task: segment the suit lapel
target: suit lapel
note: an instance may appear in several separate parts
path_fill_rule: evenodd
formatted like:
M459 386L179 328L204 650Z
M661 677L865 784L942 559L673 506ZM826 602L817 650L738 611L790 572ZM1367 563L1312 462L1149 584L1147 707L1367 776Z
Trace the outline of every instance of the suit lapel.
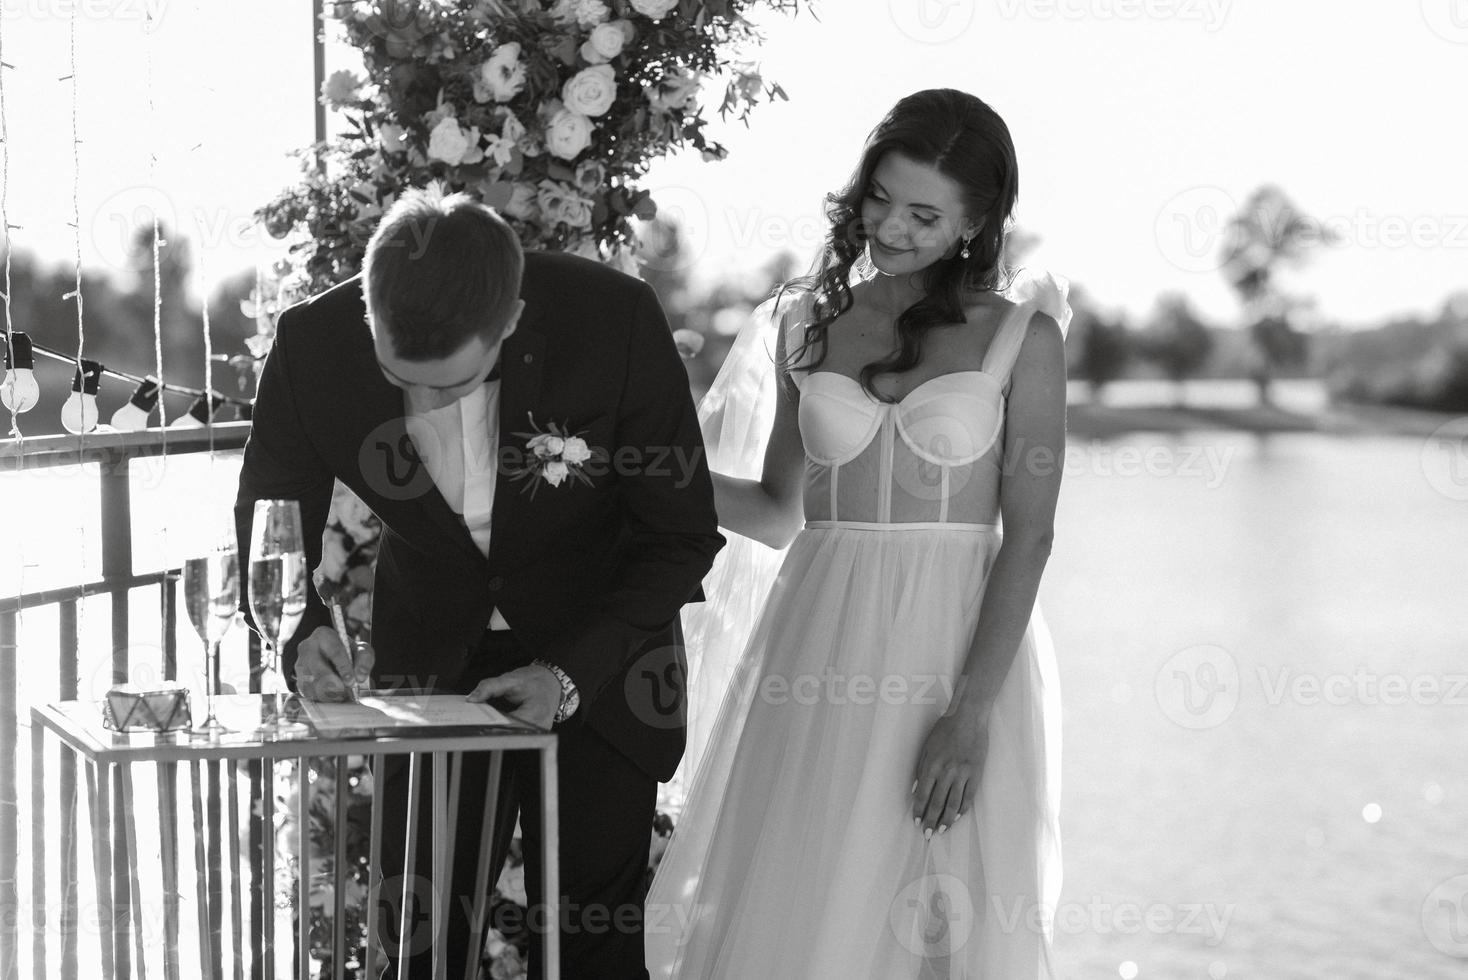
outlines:
M545 337L525 321L532 318L528 307L520 327L506 341L502 352L498 435L501 461L497 477L492 514L491 555L496 566L515 565L514 554L523 543L528 495L523 493L523 482L514 478L510 470L523 464L526 439L522 434L531 430L531 416L539 400L546 343ZM534 419L537 425L544 429L545 419Z

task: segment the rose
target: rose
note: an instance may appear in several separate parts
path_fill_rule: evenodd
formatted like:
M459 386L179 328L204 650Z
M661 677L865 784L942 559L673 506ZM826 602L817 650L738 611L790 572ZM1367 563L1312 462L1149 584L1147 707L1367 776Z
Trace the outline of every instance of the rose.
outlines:
M321 99L332 108L339 108L344 104L357 98L362 81L353 71L340 70L333 72L321 85Z
M544 479L554 487L558 487L569 475L569 468L565 462L559 461L547 462L543 470Z
M529 440L526 446L540 459L552 459L560 454L564 446L564 441L561 437L550 434L540 434Z
M625 47L635 36L635 29L629 20L619 19L595 27L580 50L581 57L591 64L599 64L607 62L621 54Z
M601 64L589 67L579 72L564 83L561 94L566 109L592 117L603 115L613 105L616 95L616 84L614 72L610 65Z
M607 20L612 13L604 0L561 0L552 11L552 16L560 22L567 24L574 22L582 28L590 28Z
M565 439L561 455L563 460L570 465L579 465L590 459L592 454L584 440L579 437L569 437Z
M431 130L428 151L429 158L440 160L452 166L456 166L463 162L471 149L470 140L453 117L441 119Z
M518 95L526 83L526 69L521 57L521 45L517 42L509 42L496 48L487 61L482 64L474 80L474 99L479 102L486 102L492 99L497 102L506 102Z
M584 195L594 195L601 190L606 181L606 169L604 165L594 160L588 160L579 164L575 172L575 186Z
M563 198L555 216L559 220L564 222L570 227L584 230L590 228L593 212L593 205L589 200L575 195L568 195Z
M654 21L658 21L677 6L679 0L631 0L631 5L634 10Z
M584 229L589 227L592 215L593 206L591 202L573 193L566 185L548 179L541 181L538 198L542 214L551 222L561 221L574 228Z
M552 154L566 160L572 160L590 145L593 126L591 119L583 114L562 108L554 113L546 129L545 140L548 148Z

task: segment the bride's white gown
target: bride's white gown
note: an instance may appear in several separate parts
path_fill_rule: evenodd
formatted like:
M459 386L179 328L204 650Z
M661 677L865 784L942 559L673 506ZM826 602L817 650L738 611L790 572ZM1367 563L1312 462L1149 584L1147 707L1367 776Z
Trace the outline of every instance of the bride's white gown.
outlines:
M953 372L923 383L898 404L877 403L851 378L826 370L793 374L801 390L799 424L807 455L804 499L807 522L792 544L732 678L646 905L647 962L653 978L756 980L955 978L1018 980L1052 977L1048 942L1060 884L1059 803L1059 695L1052 641L1037 607L991 714L989 749L973 810L928 843L913 825L910 794L922 742L948 705L979 616L988 574L1001 542L999 491L1009 377L1035 303L1027 301L1005 317L978 371ZM798 348L801 323L792 322L786 344Z

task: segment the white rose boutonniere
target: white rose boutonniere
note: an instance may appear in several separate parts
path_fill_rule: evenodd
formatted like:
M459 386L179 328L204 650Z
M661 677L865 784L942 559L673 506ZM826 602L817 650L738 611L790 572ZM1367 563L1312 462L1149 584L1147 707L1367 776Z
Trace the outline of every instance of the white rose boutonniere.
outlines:
M592 480L584 471L584 464L597 457L598 451L589 447L580 434L572 435L561 425L551 422L543 431L535 422L532 414L529 419L532 432L515 433L516 437L525 438L528 455L525 465L511 472L512 477L525 483L523 490L533 498L542 481L559 488L570 476L590 487Z

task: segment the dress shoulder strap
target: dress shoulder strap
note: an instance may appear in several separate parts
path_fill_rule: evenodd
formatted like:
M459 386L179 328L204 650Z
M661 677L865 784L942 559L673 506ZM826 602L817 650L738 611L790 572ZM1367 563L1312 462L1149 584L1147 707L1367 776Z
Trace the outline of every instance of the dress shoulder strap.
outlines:
M1011 372L1016 361L1031 319L1037 307L1036 303L1032 300L1021 304L1009 312L999 327L985 354L982 370L997 378L1007 391Z

